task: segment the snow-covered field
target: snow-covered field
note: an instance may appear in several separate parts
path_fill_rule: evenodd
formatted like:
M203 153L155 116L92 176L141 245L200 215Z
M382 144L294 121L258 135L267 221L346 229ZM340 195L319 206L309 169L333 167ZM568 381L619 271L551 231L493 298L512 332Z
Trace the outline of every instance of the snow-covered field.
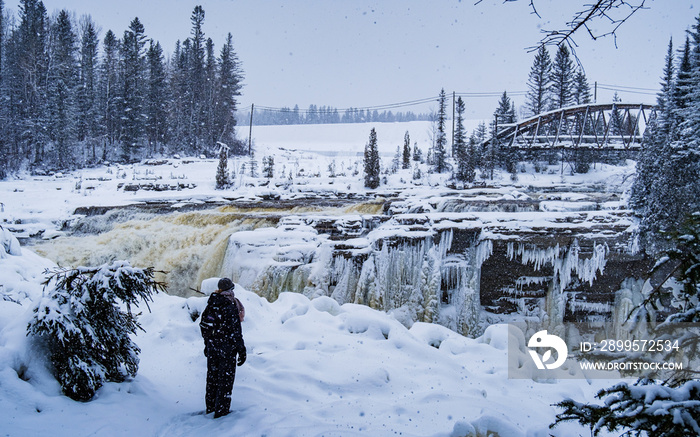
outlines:
M205 306L206 298L159 295L139 319L145 330L134 339L142 350L140 370L135 379L121 384L106 384L91 403L77 403L62 395L38 346L24 335L34 302L42 292L43 270L56 262L36 255L33 246L18 249L15 239L4 231L0 251L0 390L0 435L18 436L49 435L64 436L119 435L198 436L391 436L508 436L587 435L587 430L568 424L549 430L557 410L551 405L567 397L594 402L596 390L610 385L612 381L575 379L541 381L508 379L507 327L495 324L477 339L464 338L439 325L416 323L409 329L387 314L353 304L340 305L326 296L311 300L299 294L285 293L271 303L239 287L238 295L247 308L243 329L249 357L236 376L231 416L215 420L203 414L206 365L196 315ZM255 127L254 135L258 159L266 155L275 156L276 177L266 185L239 173L243 160L231 160L230 166L237 169L233 190L214 190L216 159L170 159L160 165L146 165L101 167L64 175L28 176L0 182L0 224L22 239L36 234L48 239L60 235L63 222L74 220L76 207L167 201L176 206L231 199L259 200L258 196L291 199L322 193L326 195L366 194L360 176L352 175L372 126L364 125L338 125L334 134L320 134L330 127ZM565 172L521 173L517 182L499 174L489 197L516 198L530 186L546 187L582 184L612 186L617 193L630 183L634 165L621 167L597 166L590 174L570 176ZM387 182L376 193L384 196L399 191L420 201L443 193L445 175L424 175L414 182L411 169L387 176ZM386 166L407 129L423 151L427 151L429 123L375 125ZM179 187L171 191L124 190L125 184L151 184ZM557 198L551 207L566 210L578 195L574 193ZM58 248L68 253L75 239ZM329 166L335 161L336 177L329 176ZM88 240L98 252L100 239ZM163 233L180 229L163 227ZM203 246L216 243L196 241Z

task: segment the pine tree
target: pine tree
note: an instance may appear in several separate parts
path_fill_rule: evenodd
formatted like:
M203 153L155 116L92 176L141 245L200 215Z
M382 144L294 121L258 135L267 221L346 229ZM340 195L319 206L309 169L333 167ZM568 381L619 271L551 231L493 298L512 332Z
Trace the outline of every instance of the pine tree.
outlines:
M206 41L203 30L203 25L205 13L202 7L199 5L194 8L190 18L192 26L189 48L188 61L187 83L188 101L188 126L187 128L190 132L190 142L188 145L188 151L194 154L198 154L202 152L204 147L204 135L203 128L205 121L203 117L206 104L205 99L205 85L206 77L205 73Z
M236 122L235 113L237 109L237 98L241 93L243 76L238 59L233 47L232 36L230 32L221 50L218 62L219 70L219 76L217 96L218 100L214 117L214 125L213 129L218 141L224 142L232 147L232 153L236 155L242 155L247 153L247 149L242 147L233 147L236 143L235 138L235 130Z
M528 79L528 88L526 106L529 113L533 116L544 112L548 110L550 106L550 89L552 62L548 51L545 45L541 45L534 59Z
M407 130L404 136L404 141L402 159L402 169L410 169L411 156L410 137Z
M228 146L224 144L220 144L219 158L216 175L216 189L224 189L230 187L230 182L228 170Z
M263 163L262 161L263 167L262 171L263 173L263 177L264 177L268 179L272 179L274 176L274 157L270 155L269 156L263 157Z
M641 217L645 217L641 225L644 234L655 227L651 222L651 216L648 209L656 180L660 172L660 166L663 161L664 145L672 129L673 116L675 112L674 105L674 91L675 77L673 43L670 39L661 82L661 90L657 97L657 107L656 116L650 120L643 140L644 146L640 152L636 169L636 177L631 189L630 205Z
M8 138L11 135L6 123L9 122L9 117L8 104L0 105L0 119L5 120L5 123L0 124L0 154L6 157L0 164L0 180L6 179L9 168L7 160L10 154L10 150ZM5 58L6 54L5 47L5 40L4 1L0 0L0 99L7 102L8 98L5 76L6 72L5 66Z
M48 87L48 133L55 145L55 163L59 168L67 169L75 165L72 147L76 139L76 124L77 106L76 97L78 65L76 57L76 36L73 30L69 14L66 10L61 10L58 15L56 21L52 27L52 43L49 49L52 62L50 63Z
M12 102L16 102L16 106L12 111L17 111L19 124L16 131L16 141L14 150L10 158L16 161L17 166L27 156L33 156L33 163L38 164L44 160L46 146L49 140L46 130L47 100L48 93L46 80L48 69L48 47L49 21L46 9L41 1L35 0L20 0L19 4L20 16L20 22L19 26L12 36L13 56L14 73Z
M591 92L589 84L585 74L580 68L576 72L572 86L573 90L573 103L579 105L591 103Z
M59 268L46 272L45 293L34 309L34 316L27 329L28 335L41 338L47 347L55 376L67 396L78 401L89 401L105 382L120 382L137 373L139 348L130 337L141 327L131 310L132 306L138 306L139 302L152 300L152 295L165 289L165 285L154 280L154 269L136 269L123 260L94 268L63 269Z
M432 157L432 163L434 172L441 173L447 170L447 156L446 144L447 146L446 128L447 106L447 100L445 90L441 89L438 100L439 107L437 117L437 128L435 142Z
M78 92L78 106L77 139L85 143L86 147L85 154L88 160L92 162L97 161L97 154L96 145L99 132L98 82L98 49L99 41L95 23L88 17L84 17L81 22L81 33L80 62Z
M495 166L500 162L511 174L515 172L517 157L517 150L513 148L505 147L500 142L497 135L503 126L515 123L516 119L514 105L505 91L502 95L497 108L494 113L494 123L492 127L493 134L493 138L490 144L489 158L488 160L490 173L492 179Z
M613 103L608 130L610 135L622 135L623 131L622 120L622 116L619 109L616 104L621 102L621 98L619 96L617 92L615 92L613 98Z
M682 112L688 107L690 97L692 69L691 56L690 40L687 35L679 63L674 91L674 114L676 121L683 116Z
M573 95L572 88L572 84L574 77L574 71L573 62L570 57L570 52L565 44L560 44L554 59L551 74L551 86L552 104L551 109L559 109L571 105Z
M364 162L364 186L371 189L375 189L379 186L380 180L380 162L378 150L376 130L372 127L370 134L369 141L365 147L363 164Z
M473 158L469 151L464 124L464 118L465 104L461 97L458 97L455 108L457 116L455 131L455 157L456 165L455 178L460 181L465 182L473 182L475 178L475 170Z
M148 153L149 156L155 153L162 153L164 144L168 141L167 132L167 114L166 109L168 104L167 87L167 78L162 49L160 43L151 41L146 56L148 69L146 78L147 86L145 104L145 113L146 117L145 126L149 148Z
M417 142L414 144L412 156L412 160L415 162L421 162L423 158L423 154L421 149L418 146Z
M118 142L121 117L119 116L120 100L120 96L119 85L120 81L119 72L120 54L119 56L120 43L115 34L110 29L105 35L103 42L103 49L102 58L100 66L99 93L99 112L101 115L100 122L103 139L103 152L102 157L104 160L113 159Z
M122 161L129 162L139 158L142 150L143 135L145 128L144 107L145 82L144 78L145 70L145 54L144 49L146 40L144 27L138 18L134 18L129 25L129 30L125 31L121 46L122 52L121 57L123 74L121 78L120 113L122 121L121 137L122 149Z

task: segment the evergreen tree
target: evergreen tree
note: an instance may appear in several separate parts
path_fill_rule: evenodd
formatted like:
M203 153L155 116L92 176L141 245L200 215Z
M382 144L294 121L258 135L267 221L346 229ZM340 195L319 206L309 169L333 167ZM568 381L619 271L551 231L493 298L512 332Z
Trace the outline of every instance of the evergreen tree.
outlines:
M641 226L644 234L650 226L650 212L646 210L650 205L650 199L654 192L654 186L660 170L661 163L663 162L664 144L671 132L675 112L674 105L674 89L675 77L673 43L670 39L661 82L661 90L657 97L657 107L656 116L651 119L647 128L643 142L645 146L640 151L637 164L635 181L632 186L629 204L641 217L646 217Z
M139 302L152 300L152 295L165 289L165 285L154 280L154 270L133 268L126 261L118 261L96 268L63 269L59 268L47 272L49 276L45 283L45 293L34 309L34 316L27 329L28 335L42 338L47 346L55 375L65 394L76 401L89 401L105 382L120 382L137 373L139 348L130 338L140 327L135 316L131 311L131 306L138 306Z
M134 18L129 25L129 30L125 31L121 46L122 52L121 58L122 64L120 107L120 113L122 121L122 127L120 136L122 148L122 161L129 162L139 158L142 150L143 135L145 128L144 107L145 82L144 78L145 70L145 53L144 49L146 39L143 26L138 18Z
M571 105L573 101L572 85L574 77L574 69L573 62L570 57L570 52L565 44L560 44L554 59L551 74L551 88L552 104L551 109L559 109Z
M9 168L7 158L10 154L10 151L8 138L11 134L6 123L10 122L9 117L8 104L4 104L0 106L0 120L5 120L5 122L0 124L0 154L5 157L0 163L0 180L6 179ZM7 102L8 92L7 92L5 76L6 72L5 67L5 36L4 1L0 0L0 99Z
M421 162L423 158L423 154L421 149L418 146L417 142L414 144L412 156L412 160L415 162Z
M216 94L218 101L215 107L216 111L214 117L214 127L213 129L218 141L231 145L233 154L238 155L242 155L247 153L247 149L242 146L234 147L236 143L235 138L235 130L236 122L235 113L237 109L237 98L241 93L243 76L239 61L233 47L232 36L230 32L221 50L218 62L219 72L218 90Z
M447 152L446 148L447 140L445 127L447 114L447 100L445 90L441 89L438 100L439 107L437 117L437 128L436 135L432 157L432 164L434 172L441 173L447 170L447 161L446 156Z
M475 170L473 156L469 152L464 125L464 117L465 105L461 97L458 97L456 104L456 113L457 115L455 131L455 157L456 165L455 178L460 181L465 182L473 182L475 178Z
M619 109L616 104L621 102L621 98L619 96L617 92L615 92L613 98L613 103L608 130L610 135L622 135L623 131L623 123L622 116Z
M206 78L205 71L206 41L202 27L205 17L205 13L202 7L198 5L194 8L190 19L192 26L189 48L187 77L188 99L187 103L188 125L187 129L190 131L190 142L188 145L188 152L195 154L201 153L205 146L205 142L203 128L206 122L203 117L206 105L205 98L205 84Z
M580 68L576 72L573 83L573 103L579 105L591 103L591 92L589 84L585 74Z
M262 171L263 173L263 177L267 178L268 179L272 179L274 176L274 157L270 155L269 156L263 157L263 167Z
M405 132L404 139L402 159L402 169L410 169L411 156L410 137L408 131Z
M100 68L99 91L99 111L101 115L100 122L103 138L103 153L102 157L104 160L111 159L114 155L118 144L121 121L121 117L119 116L120 98L121 94L119 90L120 76L119 78L120 53L120 41L110 29L105 35L103 42L103 52Z
M687 35L679 63L676 81L674 88L674 105L676 122L680 122L678 119L683 117L683 113L688 106L690 95L692 75L691 50L689 38Z
M224 189L229 187L230 183L228 169L228 146L224 144L220 144L219 159L216 175L216 189Z
M65 169L75 166L72 147L76 139L76 127L77 103L75 99L76 95L78 66L76 56L76 36L73 30L69 14L66 10L61 10L58 15L51 31L50 57L52 61L48 73L48 133L55 146L55 163L60 168Z
M204 83L204 106L203 113L204 123L203 128L204 146L211 149L218 141L214 126L214 116L217 103L216 95L218 78L217 73L216 56L214 52L214 44L212 39L208 38L206 44L206 59L204 72L206 79Z
M163 57L163 53L160 43L151 41L146 56L148 69L146 78L147 82L147 86L145 104L145 114L146 116L145 127L149 147L147 152L150 157L155 153L163 153L163 146L167 141L167 107L168 103L166 75L166 71Z
M364 162L364 186L371 189L375 189L379 186L380 180L380 160L378 150L376 130L372 127L370 134L369 141L365 147L363 164Z
M77 139L86 144L85 155L89 161L93 162L97 161L97 154L96 145L99 132L98 81L98 49L99 41L95 23L88 17L84 17L80 25L81 35L79 80L78 89L78 106Z
M528 90L527 94L526 107L529 113L533 116L544 112L548 110L550 106L550 89L552 62L548 51L545 45L541 45L536 55L532 65L528 79Z
M516 118L514 106L511 100L505 91L502 95L497 108L494 113L494 123L492 127L493 135L493 139L490 143L491 149L489 152L489 169L492 178L494 168L500 161L509 173L514 173L517 161L517 150L513 148L505 147L500 142L498 135L503 125L510 125L516 122Z
M12 90L11 100L16 106L11 110L16 112L19 124L16 130L15 144L10 157L18 168L20 163L26 156L33 157L34 165L43 162L46 146L49 140L46 130L47 102L47 81L48 61L47 52L49 28L49 21L46 9L41 1L35 0L20 0L19 4L20 18L20 24L12 36L12 60L9 64L13 65Z

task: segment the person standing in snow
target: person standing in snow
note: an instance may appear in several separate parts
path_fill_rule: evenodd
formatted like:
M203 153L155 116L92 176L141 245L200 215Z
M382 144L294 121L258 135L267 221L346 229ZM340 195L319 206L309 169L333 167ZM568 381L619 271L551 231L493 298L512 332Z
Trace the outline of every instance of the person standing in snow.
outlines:
M242 335L241 323L245 314L242 303L235 297L233 282L227 278L223 278L218 281L218 289L210 296L200 322L200 327L205 345L204 353L207 358L207 372L205 401L207 414L214 412L214 418L225 416L230 413L231 396L235 375L236 365L241 366L247 359L246 349Z

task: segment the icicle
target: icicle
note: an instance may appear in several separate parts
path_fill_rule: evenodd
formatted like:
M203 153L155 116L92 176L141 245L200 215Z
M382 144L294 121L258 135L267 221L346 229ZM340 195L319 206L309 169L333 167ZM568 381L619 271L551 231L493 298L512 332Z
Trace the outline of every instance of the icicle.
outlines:
M475 268L480 269L484 262L492 255L493 251L493 240L482 240L478 245L476 249L476 253ZM509 242L509 251L512 244Z

